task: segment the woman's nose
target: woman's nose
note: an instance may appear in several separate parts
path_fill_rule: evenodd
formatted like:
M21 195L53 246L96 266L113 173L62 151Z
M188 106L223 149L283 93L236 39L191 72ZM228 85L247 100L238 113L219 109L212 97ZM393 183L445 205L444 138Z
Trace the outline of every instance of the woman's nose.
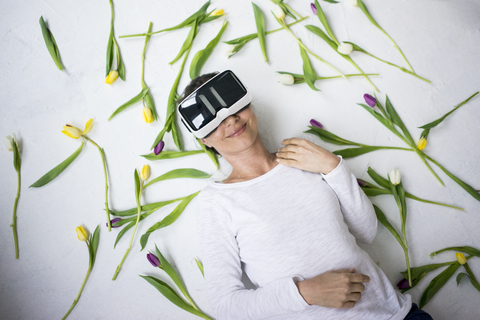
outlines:
M232 115L231 115L225 119L223 123L227 127L234 124L237 120L238 119L238 115L236 114Z

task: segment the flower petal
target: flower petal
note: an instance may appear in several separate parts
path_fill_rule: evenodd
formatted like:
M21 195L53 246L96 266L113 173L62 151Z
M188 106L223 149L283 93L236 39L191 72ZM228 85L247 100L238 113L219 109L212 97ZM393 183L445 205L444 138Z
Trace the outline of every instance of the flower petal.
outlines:
M314 119L311 119L310 122L311 125L318 128L323 129L323 125L321 123Z
M147 123L151 123L153 122L153 118L151 110L147 107L144 107L143 109L143 113L144 121Z
M375 98L368 94L364 94L364 99L367 104L368 105L373 108L377 103L377 102Z
M159 143L155 146L154 151L155 155L161 154L160 153L163 149L165 144L164 141L159 141Z
M84 135L90 132L92 128L93 124L93 119L89 119L85 125L85 128L82 134Z
M342 42L338 45L337 50L338 52L345 55L350 55L352 53L353 49L353 45L349 43L346 43Z
M311 9L314 15L317 15L317 9L314 3L312 3L310 4L311 8Z
M160 261L158 257L151 253L148 253L147 256L148 261L152 264L152 266L156 267L160 267L161 265Z
M4 141L6 149L9 151L13 151L12 137L10 136L6 136L5 138L4 136Z
M76 229L77 236L80 241L87 241L88 237L86 230L81 226L78 226Z
M82 136L83 132L79 129L75 127L68 124L65 126L63 126L63 128L62 133L63 133L71 138L76 139L80 138Z
M285 17L285 13L282 8L278 5L275 5L272 10L273 14L280 20L283 20Z
M458 262L462 265L466 264L467 261L464 255L462 254L464 253L455 253L456 257Z
M118 78L118 72L114 70L112 70L108 75L105 80L105 84L106 83L110 85Z
M290 85L294 84L294 77L292 75L288 74L281 74L278 79L280 83L284 84L285 85Z
M144 181L148 180L148 179L150 175L150 169L149 165L145 165L142 167L141 174L141 179Z

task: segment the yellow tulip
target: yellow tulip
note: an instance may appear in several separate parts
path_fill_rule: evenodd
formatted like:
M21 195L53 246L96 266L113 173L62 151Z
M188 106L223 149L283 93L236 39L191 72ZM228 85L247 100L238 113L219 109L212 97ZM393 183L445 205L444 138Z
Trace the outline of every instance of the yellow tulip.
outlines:
M148 179L150 175L150 169L149 165L145 165L142 167L141 174L141 179L144 181L148 180Z
M458 262L462 265L466 264L467 261L464 255L462 254L464 253L455 253L456 257Z
M76 229L77 236L80 241L87 241L88 237L86 230L81 226L78 226Z
M224 10L222 9L217 9L213 11L212 11L210 15L211 16L220 16L224 14Z
M153 122L153 118L151 110L147 107L144 107L143 110L144 121L147 123L151 123Z
M106 83L110 85L118 78L118 72L116 71L110 71L110 72L107 77L106 76L105 83Z
M65 126L63 126L63 129L64 130L60 131L69 137L75 139L77 139L81 137L83 133L81 130L76 127L75 127L68 124Z
M423 150L426 146L427 144L427 140L423 137L420 139L419 140L417 146L417 147L419 150Z

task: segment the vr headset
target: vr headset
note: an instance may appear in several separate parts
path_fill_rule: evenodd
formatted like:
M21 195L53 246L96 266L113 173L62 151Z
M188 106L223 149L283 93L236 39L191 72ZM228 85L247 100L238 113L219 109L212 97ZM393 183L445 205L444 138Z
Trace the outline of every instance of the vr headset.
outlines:
M225 70L215 76L198 88L181 102L178 107L182 122L187 128L191 132L198 138L204 138L213 133L223 120L249 106L251 102L252 98L247 89L233 72L229 70Z

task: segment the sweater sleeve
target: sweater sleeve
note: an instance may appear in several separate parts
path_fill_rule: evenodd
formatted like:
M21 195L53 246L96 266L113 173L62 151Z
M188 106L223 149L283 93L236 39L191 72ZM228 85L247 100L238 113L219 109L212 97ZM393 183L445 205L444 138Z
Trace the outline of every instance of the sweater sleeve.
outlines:
M342 213L350 231L358 241L366 243L371 243L375 237L377 230L377 218L372 204L368 198L358 185L356 178L349 170L344 161L340 156L341 160L338 166L331 172L326 175L322 174L323 178L336 194L341 206Z
M261 319L292 311L298 311L303 309L308 305L298 291L293 278L287 278L279 279L257 289L246 289L241 279L242 271L238 245L235 236L230 229L224 215L220 215L214 201L214 192L210 190L204 190L198 200L198 213L197 230L200 242L207 289L214 312L218 320L229 319Z

